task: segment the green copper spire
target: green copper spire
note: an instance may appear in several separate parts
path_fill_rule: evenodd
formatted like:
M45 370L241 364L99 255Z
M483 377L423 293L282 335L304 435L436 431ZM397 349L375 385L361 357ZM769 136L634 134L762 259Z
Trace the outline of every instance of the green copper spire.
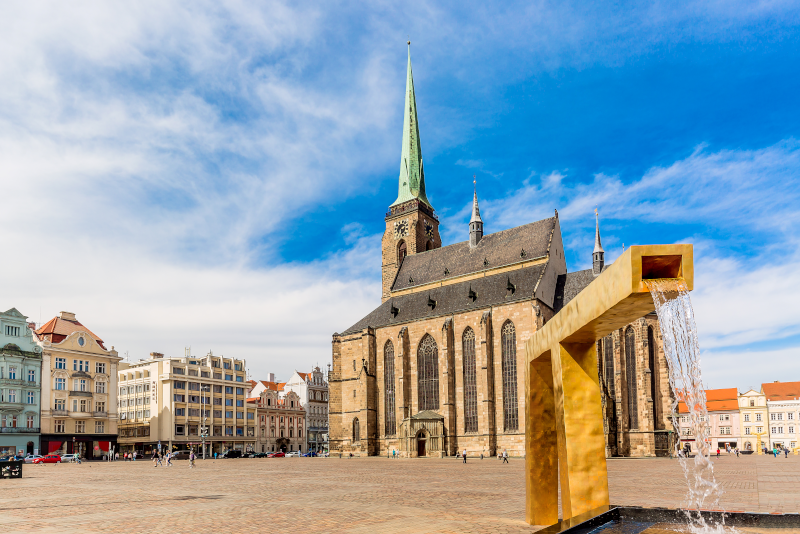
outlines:
M433 209L426 196L425 188L423 163L422 159L414 88L410 55L410 40L409 42L408 62L407 71L407 81L404 110L404 117L398 199L391 205L394 206L416 198L429 207Z

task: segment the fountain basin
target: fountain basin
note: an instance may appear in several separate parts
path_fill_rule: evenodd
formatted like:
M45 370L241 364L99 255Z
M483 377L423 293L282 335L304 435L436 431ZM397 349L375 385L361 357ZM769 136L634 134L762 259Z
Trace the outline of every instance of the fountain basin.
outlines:
M665 508L650 508L612 505L603 506L586 513L561 521L537 532L540 534L660 534L690 532L684 511ZM800 514L739 512L701 511L708 524L713 525L721 523L724 514L725 527L735 527L740 534L763 533L775 534L794 533L800 531Z

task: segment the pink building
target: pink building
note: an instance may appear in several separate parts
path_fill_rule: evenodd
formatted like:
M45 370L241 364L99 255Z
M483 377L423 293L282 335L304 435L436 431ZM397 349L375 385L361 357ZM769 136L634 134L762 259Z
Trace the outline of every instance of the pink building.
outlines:
M711 430L710 438L710 445L713 452L717 447L724 453L726 446L732 449L741 446L741 430L738 397L738 392L736 388L726 388L722 389L706 390L707 409L709 414ZM687 406L681 401L679 407L679 418L680 438L682 446L688 445L693 452L697 452L696 438L691 431Z

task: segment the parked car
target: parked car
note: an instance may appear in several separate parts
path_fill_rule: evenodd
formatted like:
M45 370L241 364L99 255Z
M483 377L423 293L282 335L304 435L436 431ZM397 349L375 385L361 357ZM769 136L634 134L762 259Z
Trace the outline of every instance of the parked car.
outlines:
M285 453L281 452L273 452L275 453L270 453L268 456L268 458L281 458L285 457Z
M293 451L285 454L285 457L300 457L300 453L297 451Z
M30 454L24 458L24 463L29 464L34 463L35 458L36 459L41 458L44 456Z
M254 454L255 459L256 458L266 458L268 455L268 453L264 452L258 452Z
M65 463L70 462L75 462L79 455L77 454L65 454L60 456L60 460Z
M242 456L242 451L233 449L232 449L225 452L221 455L221 458L241 458Z
M314 451L310 451L306 453L301 455L303 457L314 457L318 456L318 453Z
M33 461L34 464L51 463L62 463L62 458L57 455L46 455L46 456L38 458Z

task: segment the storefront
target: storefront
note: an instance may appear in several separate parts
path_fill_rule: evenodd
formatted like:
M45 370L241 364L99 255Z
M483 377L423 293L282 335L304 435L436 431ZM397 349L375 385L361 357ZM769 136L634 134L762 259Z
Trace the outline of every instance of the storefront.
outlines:
M51 435L41 435L41 449L40 454L57 454L61 455L66 454L78 454L83 458L89 460L106 460L111 451L118 451L117 444L117 436L84 434L76 435Z

